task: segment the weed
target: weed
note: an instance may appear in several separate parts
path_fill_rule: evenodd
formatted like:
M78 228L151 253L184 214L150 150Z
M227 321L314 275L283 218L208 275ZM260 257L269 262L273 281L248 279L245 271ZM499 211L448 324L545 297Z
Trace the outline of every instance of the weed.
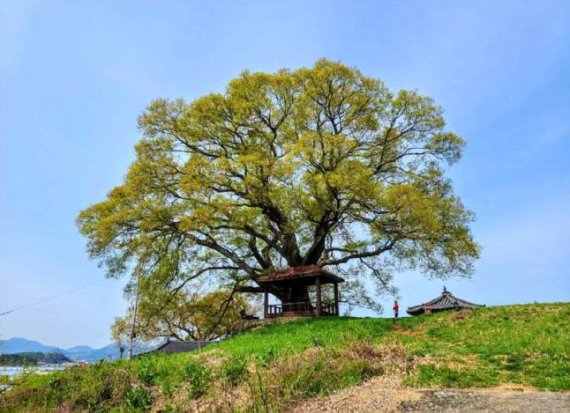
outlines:
M209 368L196 362L192 361L186 365L185 370L185 376L189 384L190 394L191 398L198 398L206 394L211 380L211 372Z
M154 357L142 357L138 364L137 371L137 376L139 380L143 383L147 385L152 385L157 377L157 368Z
M140 386L136 386L128 390L125 396L125 402L126 406L130 411L137 412L143 412L149 410L151 406L152 402L152 397L150 392L145 388Z
M237 357L233 357L230 361L226 363L222 369L222 376L230 385L235 386L240 382L247 371L247 364L246 359Z

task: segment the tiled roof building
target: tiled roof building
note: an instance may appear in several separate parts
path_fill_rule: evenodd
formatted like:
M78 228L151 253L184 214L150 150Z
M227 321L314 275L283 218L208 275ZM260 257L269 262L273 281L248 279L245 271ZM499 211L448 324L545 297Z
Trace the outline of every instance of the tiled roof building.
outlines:
M168 354L190 352L202 348L211 343L204 341L199 342L197 341L168 341L163 344L152 351L151 353L159 353Z
M438 297L428 302L407 308L407 313L411 315L419 315L425 313L467 308L469 309L483 307L485 305L476 304L454 296L444 287L442 294Z

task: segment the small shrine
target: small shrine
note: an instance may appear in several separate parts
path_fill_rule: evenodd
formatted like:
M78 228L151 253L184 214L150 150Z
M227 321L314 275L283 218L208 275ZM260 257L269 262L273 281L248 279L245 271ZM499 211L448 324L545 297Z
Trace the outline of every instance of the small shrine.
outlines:
M441 295L434 299L425 303L410 307L406 310L408 314L414 316L422 314L430 314L434 312L463 309L470 309L484 307L485 305L476 304L457 297L455 296L444 287Z

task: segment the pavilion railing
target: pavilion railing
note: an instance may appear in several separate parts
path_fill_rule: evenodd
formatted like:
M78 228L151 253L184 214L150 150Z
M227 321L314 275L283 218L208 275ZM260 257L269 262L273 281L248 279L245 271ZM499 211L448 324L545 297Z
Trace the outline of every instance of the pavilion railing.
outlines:
M267 317L278 317L286 314L289 315L293 314L302 315L317 315L317 302L294 302L292 303L272 304L267 306ZM321 305L321 315L338 315L337 306L333 303L326 303L324 301Z

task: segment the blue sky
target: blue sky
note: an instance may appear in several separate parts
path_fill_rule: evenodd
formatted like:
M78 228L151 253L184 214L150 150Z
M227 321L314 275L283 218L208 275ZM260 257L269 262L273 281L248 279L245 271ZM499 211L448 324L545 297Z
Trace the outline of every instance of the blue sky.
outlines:
M470 280L427 280L417 273L396 276L403 308L437 296L444 284L460 297L492 305L570 299L570 2L561 1L489 2L373 1L190 2L178 1L0 1L0 312L74 289L70 294L0 317L0 337L22 336L58 346L81 344L101 346L109 342L109 324L125 309L121 282L104 279L104 270L88 259L74 220L81 209L104 198L108 190L120 183L133 157L133 146L139 138L135 119L152 99L160 97L191 99L218 90L244 69L269 71L310 65L320 57L336 59L383 80L394 90L408 88L433 97L444 108L450 128L468 141L464 159L450 171L458 194L478 216L472 230L484 249L475 274Z

